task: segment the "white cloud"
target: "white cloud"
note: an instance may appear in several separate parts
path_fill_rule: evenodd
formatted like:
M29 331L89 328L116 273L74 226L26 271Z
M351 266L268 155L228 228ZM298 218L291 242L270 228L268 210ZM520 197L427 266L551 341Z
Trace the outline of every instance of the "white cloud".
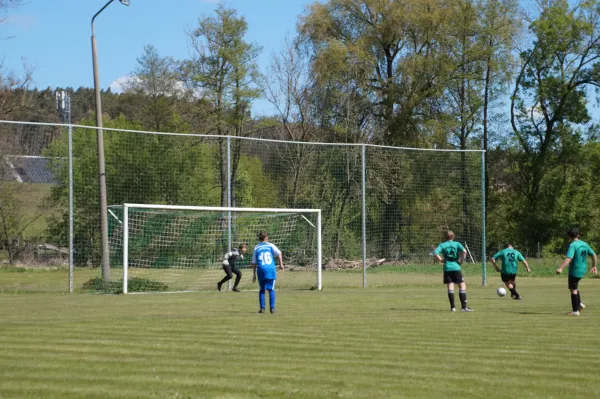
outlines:
M126 75L120 77L113 81L110 85L110 90L114 93L122 93L125 89L132 81L133 77Z
M114 93L122 93L135 82L140 82L139 78L127 75L119 77L110 84L110 90ZM174 81L170 87L166 89L162 94L169 95L184 96L188 91L183 81Z

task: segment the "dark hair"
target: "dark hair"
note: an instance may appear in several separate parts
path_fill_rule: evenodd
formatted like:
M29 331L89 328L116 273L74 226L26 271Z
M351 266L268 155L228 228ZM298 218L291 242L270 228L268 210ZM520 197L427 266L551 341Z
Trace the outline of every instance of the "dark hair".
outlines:
M247 247L247 245L243 243L244 244L240 244L239 247L239 249L242 249Z
M455 233L453 231L449 230L445 232L445 239L448 240L453 240L455 237Z
M571 238L577 238L580 234L579 229L575 227L573 227L568 230L567 235Z
M266 241L264 240L268 237L268 233L265 231L261 231L260 233L259 231L258 237L260 241Z
M508 242L505 244L505 248L507 248L513 245L512 243Z

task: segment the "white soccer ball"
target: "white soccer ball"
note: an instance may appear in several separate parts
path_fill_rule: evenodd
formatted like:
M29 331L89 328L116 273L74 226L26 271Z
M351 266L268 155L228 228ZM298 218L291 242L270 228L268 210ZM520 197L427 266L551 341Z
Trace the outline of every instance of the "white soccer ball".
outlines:
M507 292L505 288L501 287L497 289L497 295L501 297L502 297L506 296Z

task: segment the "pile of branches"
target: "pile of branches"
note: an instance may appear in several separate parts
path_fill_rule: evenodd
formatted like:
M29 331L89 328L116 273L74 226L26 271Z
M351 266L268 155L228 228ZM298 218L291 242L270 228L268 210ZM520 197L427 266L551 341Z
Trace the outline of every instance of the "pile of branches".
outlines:
M324 269L331 270L342 270L363 269L363 263L362 259L352 261L344 259L330 259L323 265ZM381 259L373 258L368 258L366 261L367 268L371 268L378 267L383 264L386 260L385 258Z

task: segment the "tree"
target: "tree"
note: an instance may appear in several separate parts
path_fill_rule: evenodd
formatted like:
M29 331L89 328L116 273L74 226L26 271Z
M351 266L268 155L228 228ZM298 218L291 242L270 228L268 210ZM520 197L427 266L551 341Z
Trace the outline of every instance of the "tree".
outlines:
M33 80L33 68L23 61L23 74L21 75L13 70L7 70L4 66L2 61L0 61L0 119L7 120L12 119L15 114L23 113L31 107L33 102L32 93L28 90Z
M515 39L521 29L521 22L518 16L518 3L513 0L482 0L479 4L482 31L480 35L481 46L484 53L483 107L482 124L482 147L484 151L485 173L485 198L489 200L489 193L490 179L488 150L489 150L491 114L495 104L505 93L512 78L512 72L515 66L513 54Z
M531 232L527 238L529 244L533 246L536 241L547 242L555 225L552 215L556 205L555 194L561 186L549 186L548 174L555 166L566 163L571 158L567 155L576 150L586 138L584 126L590 127L591 118L586 106L589 88L600 88L600 3L596 1L584 1L572 6L565 0L551 0L540 3L540 16L528 27L534 39L529 48L521 53L522 65L516 80L511 102L511 122L515 138L522 152L518 165L519 183L518 190L525 200L525 205L515 210L526 230Z
M176 109L179 99L187 97L182 82L178 79L177 64L171 57L161 57L155 47L151 45L145 45L143 55L136 60L138 64L125 86L125 93L132 95L136 101L135 115L130 116L141 122L144 128L159 131L181 131L182 121Z
M301 35L314 49L313 74L322 81L329 81L336 75L345 77L345 82L357 88L356 92L369 102L374 119L380 122L379 140L388 144L403 145L414 145L431 142L431 131L427 123L441 93L443 77L447 70L444 53L439 51L441 36L450 23L451 7L445 2L435 0L399 2L388 0L330 0L324 3L313 3L300 21L299 26Z
M257 45L245 41L244 37L247 31L247 23L243 17L238 17L236 11L220 5L216 10L216 16L198 19L198 27L189 33L193 57L182 65L183 76L189 88L212 106L208 113L203 115L210 125L207 133L214 132L218 135L244 136L249 134L250 109L252 102L261 95L257 85L259 75L256 62L260 49ZM217 160L220 167L221 206L227 206L227 169L225 141L221 138ZM241 141L236 141L233 149L231 163L231 181L236 183L236 175L241 153ZM231 196L235 203L235 184L233 184Z

